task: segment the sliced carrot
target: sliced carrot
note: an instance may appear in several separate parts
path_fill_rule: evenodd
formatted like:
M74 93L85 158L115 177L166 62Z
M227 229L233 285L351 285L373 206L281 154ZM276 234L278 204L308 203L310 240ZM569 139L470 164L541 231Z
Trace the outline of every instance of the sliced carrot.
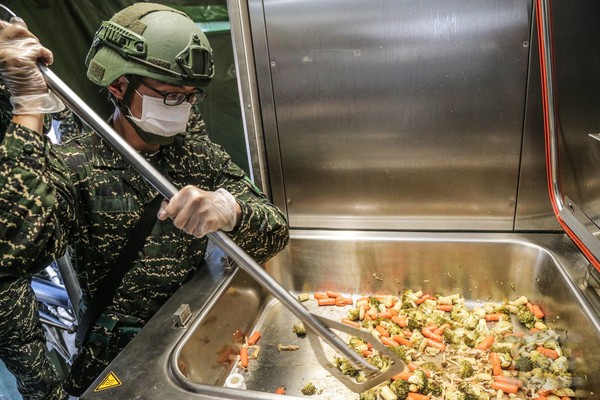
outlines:
M484 350L488 349L492 346L495 341L495 338L492 336L487 336L489 337L485 337L480 343L475 346L476 349L480 350Z
M389 337L390 335L386 328L381 325L377 325L375 328L377 332L379 332L381 336Z
M440 343L430 339L424 339L427 340L427 346L429 346L441 350L439 351L444 351L446 347L446 345L442 343Z
M392 316L391 319L391 321L397 324L398 326L402 327L406 327L408 322L408 318L405 316Z
M514 394L518 392L519 388L517 385L503 382L495 381L491 383L491 387L496 390L501 390L505 393L512 393Z
M508 377L503 375L499 375L494 378L496 382L502 382L516 385L520 388L524 387L523 386L523 382L519 379L514 377Z
M558 352L552 349L548 349L542 346L538 346L536 349L537 351L545 356L550 359L555 360L559 358L559 356Z
M399 343L394 340L390 338L385 336L381 336L380 339L383 344L387 346L396 347L400 346L399 345Z
M501 362L500 358L498 354L494 352L490 353L490 358L492 369L492 373L494 376L498 376L502 374Z
M261 332L257 331L255 331L248 339L248 345L251 346L257 343L261 336Z
M436 309L442 311L447 312L451 312L453 309L453 305L449 304L443 304L441 305L437 305Z
M421 394L412 392L410 392L406 398L406 400L429 400L429 397L426 395Z
M284 387L280 387L275 390L275 394L286 394L286 388Z
M327 294L323 293L314 293L313 297L318 300L323 299L324 299L328 298Z
M421 331L423 335L424 336L435 341L440 343L443 341L443 337L434 333L431 331L424 328Z
M351 326L355 328L361 328L361 324L357 322L351 320L347 318L343 318L342 317L341 322L347 325Z
M413 343L411 341L404 337L399 335L393 335L391 339L402 345L410 347L413 347Z
M318 305L321 306L332 306L336 304L336 298L324 298L322 299L318 299Z
M540 307L534 304L528 302L526 305L529 311L533 313L536 318L540 319L544 318L545 314L541 311Z
M341 294L337 292L331 291L327 290L329 291L326 291L326 295L330 298L335 298L342 297L342 295Z
M501 313L492 313L490 314L486 314L484 318L485 318L485 321L489 322L496 321L500 321L500 319L505 315Z
M240 353L240 366L243 368L247 368L248 366L248 348L244 346L244 347L241 348Z

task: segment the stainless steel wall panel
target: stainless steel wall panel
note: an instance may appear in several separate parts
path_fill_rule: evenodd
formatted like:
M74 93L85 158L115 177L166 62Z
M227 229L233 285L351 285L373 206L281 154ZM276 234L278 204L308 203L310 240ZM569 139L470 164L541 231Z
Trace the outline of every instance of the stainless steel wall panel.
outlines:
M270 163L268 168L280 168L284 186L271 188L285 197L291 227L394 229L458 229L513 230L527 73L530 20L529 2L521 0L477 1L353 1L284 1L264 0L263 7L268 60L257 58L258 70L268 70L272 83L272 93L260 93L273 99L273 109L263 108L263 114L272 112L276 122L264 134L278 137L280 164Z

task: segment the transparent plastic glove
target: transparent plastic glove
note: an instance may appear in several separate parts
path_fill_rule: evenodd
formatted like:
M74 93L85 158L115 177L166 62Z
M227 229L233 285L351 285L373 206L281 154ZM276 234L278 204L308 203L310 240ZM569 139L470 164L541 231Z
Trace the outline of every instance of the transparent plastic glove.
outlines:
M42 46L39 41L27 28L24 22L19 18L12 18L10 23L0 20L0 74L11 94L11 102L13 106L13 114L30 114L49 113L61 111L65 107L62 103L53 93L49 92L44 78L37 64L38 59L47 64L53 63L53 56L50 50Z
M219 189L214 192L205 191L191 185L183 188L171 198L169 202L164 201L157 215L160 220L171 218L175 227L181 229L187 233L198 237L202 237L209 233L219 230L230 231L237 225L238 214L241 210L235 199L229 192L224 189Z

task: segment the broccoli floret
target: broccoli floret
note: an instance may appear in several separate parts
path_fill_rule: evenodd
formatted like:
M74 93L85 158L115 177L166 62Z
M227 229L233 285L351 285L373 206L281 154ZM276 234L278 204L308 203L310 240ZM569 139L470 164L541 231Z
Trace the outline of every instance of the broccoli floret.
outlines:
M552 363L552 361L542 354L535 350L530 352L530 358L534 366L535 367L533 368L538 367L542 369L545 370L549 369Z
M464 383L459 386L459 390L465 395L465 400L490 400L490 395L478 387L465 383Z
M356 377L359 373L359 369L358 371L348 360L337 357L335 357L334 361L334 365L345 375L352 377Z
M442 387L439 383L429 380L427 386L422 393L426 394L430 394L437 397L441 396L443 392L443 388Z
M550 371L556 375L568 375L568 371L569 365L567 358L565 356L561 356L553 362L550 368Z
M520 356L515 362L515 367L518 371L523 372L527 372L531 371L534 367L533 363L530 358L525 356Z
M359 353L363 353L361 351L368 350L368 346L366 342L361 339L361 338L353 336L349 338L349 344L353 349Z
M389 349L391 350L403 360L406 361L406 356L408 349L408 347L401 345L400 346L390 347Z
M413 372L413 373L408 379L408 383L415 385L417 387L418 391L423 391L427 386L428 382L428 378L426 374L423 370L418 369Z
M408 382L400 379L397 379L390 384L390 388L396 395L401 400L405 400L409 393L410 393L409 388L410 386Z
M360 314L360 309L356 308L350 308L347 313L347 316L349 320L355 321L359 320Z
M465 400L465 394L459 391L450 391L446 393L444 397L445 400Z
M302 337L306 336L307 333L305 328L303 324L300 322L293 326L292 330L297 336Z
M446 343L454 344L458 344L460 343L460 339L456 332L450 329L446 329L443 334L444 339Z
M377 321L375 320L370 320L364 319L362 322L362 326L367 329L375 329L373 328L377 325Z
M517 316L518 320L524 325L529 328L533 327L536 321L536 318L534 314L524 305L520 305L519 307L518 305Z
M317 393L317 389L313 384L309 382L301 389L301 393L304 395L313 395Z
M374 389L370 389L370 390L360 393L359 398L359 400L377 400L377 391Z
M381 370L387 370L389 367L389 363L390 363L388 358L385 358L378 354L376 354L366 360L376 367Z
M474 332L468 331L463 335L462 339L465 345L469 347L474 348L477 343L477 340L478 336Z
M474 372L473 366L470 362L466 360L462 360L460 364L459 371L459 376L462 378L467 378L472 376Z

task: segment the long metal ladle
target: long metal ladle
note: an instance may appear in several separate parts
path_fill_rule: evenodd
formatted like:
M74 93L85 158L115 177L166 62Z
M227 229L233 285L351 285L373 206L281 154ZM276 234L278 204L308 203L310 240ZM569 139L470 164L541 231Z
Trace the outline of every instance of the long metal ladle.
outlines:
M403 370L404 365L401 359L374 338L369 341L392 360L392 366L383 373L347 345L330 327L365 339L367 331L349 327L323 317L311 313L230 238L222 231L207 234L208 238L222 250L246 272L301 320L309 331L314 333L342 354L357 368L363 370L368 379L364 382L357 383L336 373L323 357L317 357L322 365L330 370L341 382L354 391L366 390L377 385ZM159 192L168 200L178 192L177 188L170 182L99 116L73 91L54 73L43 63L39 61L38 65L45 78L48 87L79 117L98 134ZM8 20L17 15L0 3L0 12L4 11L1 19ZM312 341L314 347L317 341Z

